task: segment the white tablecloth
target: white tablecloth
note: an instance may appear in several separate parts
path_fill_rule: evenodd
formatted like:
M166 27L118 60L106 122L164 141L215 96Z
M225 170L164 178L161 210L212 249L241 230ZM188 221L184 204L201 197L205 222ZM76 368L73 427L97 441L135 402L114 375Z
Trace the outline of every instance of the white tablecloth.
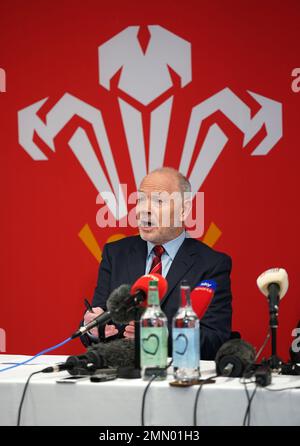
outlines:
M67 372L50 374L42 374L33 376L28 388L23 407L21 425L53 425L140 426L142 397L147 382L140 380L129 380L119 379L112 381L92 384L87 378L74 383L58 384L56 380L64 376L69 376ZM198 425L242 425L247 403L244 387L237 378L218 377L216 383L203 386L198 403ZM171 374L166 381L153 382L147 395L145 410L145 425L150 426L193 426L193 409L197 387L181 388L172 387L167 382L172 379ZM300 388L273 392L258 387L251 409L251 425L300 425ZM66 356L42 356L35 359L34 363L22 366L0 373L0 425L16 425L18 408L26 380L32 372L65 360ZM300 386L300 377L284 376L274 376L272 382L271 389ZM23 356L0 355L0 370L7 366L3 362L19 362L27 358ZM201 361L202 378L214 374L214 362ZM248 390L252 393L254 386L250 385Z

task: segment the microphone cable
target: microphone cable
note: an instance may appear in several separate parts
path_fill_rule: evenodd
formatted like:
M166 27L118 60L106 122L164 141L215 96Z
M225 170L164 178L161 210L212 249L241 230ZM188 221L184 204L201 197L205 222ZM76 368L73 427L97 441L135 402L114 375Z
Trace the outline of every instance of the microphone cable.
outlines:
M250 426L251 414L251 405L257 391L258 385L256 382L257 381L240 381L244 386L248 402L245 413L243 421L243 426ZM253 383L255 384L255 388L252 393L251 397L250 395L247 386L248 384L252 384Z
M250 426L251 409L251 405L256 394L258 387L261 387L254 381L249 381L247 382L242 382L242 384L244 384L247 397L248 401L247 407L245 413L243 422L243 426ZM273 389L266 387L262 387L262 389L271 392L279 392L289 390L296 390L300 389L300 384L299 386L287 387L285 388ZM252 395L250 397L247 387L248 384L256 384L255 388L253 391Z
M141 418L141 426L145 427L145 406L146 396L149 388L152 382L156 379L158 375L154 374L153 374L150 379L148 383L147 384L146 388L144 390L142 400Z
M141 418L141 426L145 427L145 408L146 396L151 384L159 375L159 373L153 373L153 375L151 377L144 390L142 399ZM173 361L173 358L166 367L161 370L166 370L172 365Z
M17 426L20 426L21 424L21 417L22 409L25 398L26 392L30 381L33 376L37 374L42 373L42 370L38 371L31 373L27 379L22 395L18 410Z
M32 357L20 363L17 363L9 367L3 368L5 369L0 369L0 372L4 372L4 371L12 369L26 364L30 362L36 358L40 356L56 349L64 345L73 339L70 336L69 338L54 346L44 350L38 353Z
M271 335L270 330L271 329L269 329L265 339L261 347L256 355L254 362L256 362L259 357L265 348L269 340Z
M251 405L257 391L258 385L255 381L248 381L248 383L245 379L244 381L240 380L240 381L244 386L248 402L245 413L243 421L243 426L250 426L251 418ZM265 348L269 340L271 335L270 330L268 330L268 332L263 343L261 347L256 355L254 362L256 363L257 359L258 359ZM256 384L251 397L248 390L247 385L252 383Z
M254 398L257 391L258 386L257 382L252 380L248 381L246 381L245 376L246 375L248 371L246 367L243 378L240 379L240 383L244 385L246 395L248 402L245 413L243 421L243 426L250 426L251 418L251 406ZM263 343L260 348L255 357L254 363L256 363L257 359L258 359L265 348L271 336L270 329L269 329ZM247 385L252 383L255 384L255 388L253 391L251 397L248 390ZM255 373L253 369L253 374Z
M276 389L273 389L265 387L264 390L266 390L270 392L279 392L289 390L296 390L300 389L300 384L299 382L299 386L288 387Z
M211 383L211 380L216 378L219 376L217 375L213 375L203 380L201 380L201 382L198 389L197 388L196 396L194 401L193 420L193 425L196 426L197 426L197 410L199 397L202 390L204 384Z

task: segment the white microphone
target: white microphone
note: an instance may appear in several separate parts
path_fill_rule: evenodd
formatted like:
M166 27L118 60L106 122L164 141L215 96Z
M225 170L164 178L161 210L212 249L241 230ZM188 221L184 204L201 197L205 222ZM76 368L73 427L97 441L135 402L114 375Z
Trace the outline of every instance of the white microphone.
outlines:
M289 286L288 275L286 270L282 268L272 268L262 273L257 279L257 285L260 290L263 294L269 298L275 295L281 299L285 296Z
M276 371L281 370L282 365L282 361L277 354L277 338L278 318L279 302L285 295L289 286L288 275L285 269L281 268L272 268L261 274L257 279L257 285L261 292L268 298L270 319L269 323L271 332L271 340L272 354L269 360L270 369Z

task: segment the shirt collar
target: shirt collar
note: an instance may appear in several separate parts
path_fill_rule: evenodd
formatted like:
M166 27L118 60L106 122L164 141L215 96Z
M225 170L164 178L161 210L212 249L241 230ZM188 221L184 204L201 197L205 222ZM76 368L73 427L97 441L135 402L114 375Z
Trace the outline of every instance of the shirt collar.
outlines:
M173 260L175 257L181 245L186 237L186 233L184 230L179 236L172 240L167 242L162 245L164 248L169 257ZM152 250L156 244L148 241L147 242L148 258L150 255Z

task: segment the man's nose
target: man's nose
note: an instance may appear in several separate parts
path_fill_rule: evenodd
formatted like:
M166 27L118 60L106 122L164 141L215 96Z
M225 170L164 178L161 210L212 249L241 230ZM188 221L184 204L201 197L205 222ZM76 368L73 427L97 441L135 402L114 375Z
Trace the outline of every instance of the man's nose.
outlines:
M143 200L142 202L138 203L137 208L138 212L140 213L144 213L151 214L151 204L150 200L146 199L148 200Z

